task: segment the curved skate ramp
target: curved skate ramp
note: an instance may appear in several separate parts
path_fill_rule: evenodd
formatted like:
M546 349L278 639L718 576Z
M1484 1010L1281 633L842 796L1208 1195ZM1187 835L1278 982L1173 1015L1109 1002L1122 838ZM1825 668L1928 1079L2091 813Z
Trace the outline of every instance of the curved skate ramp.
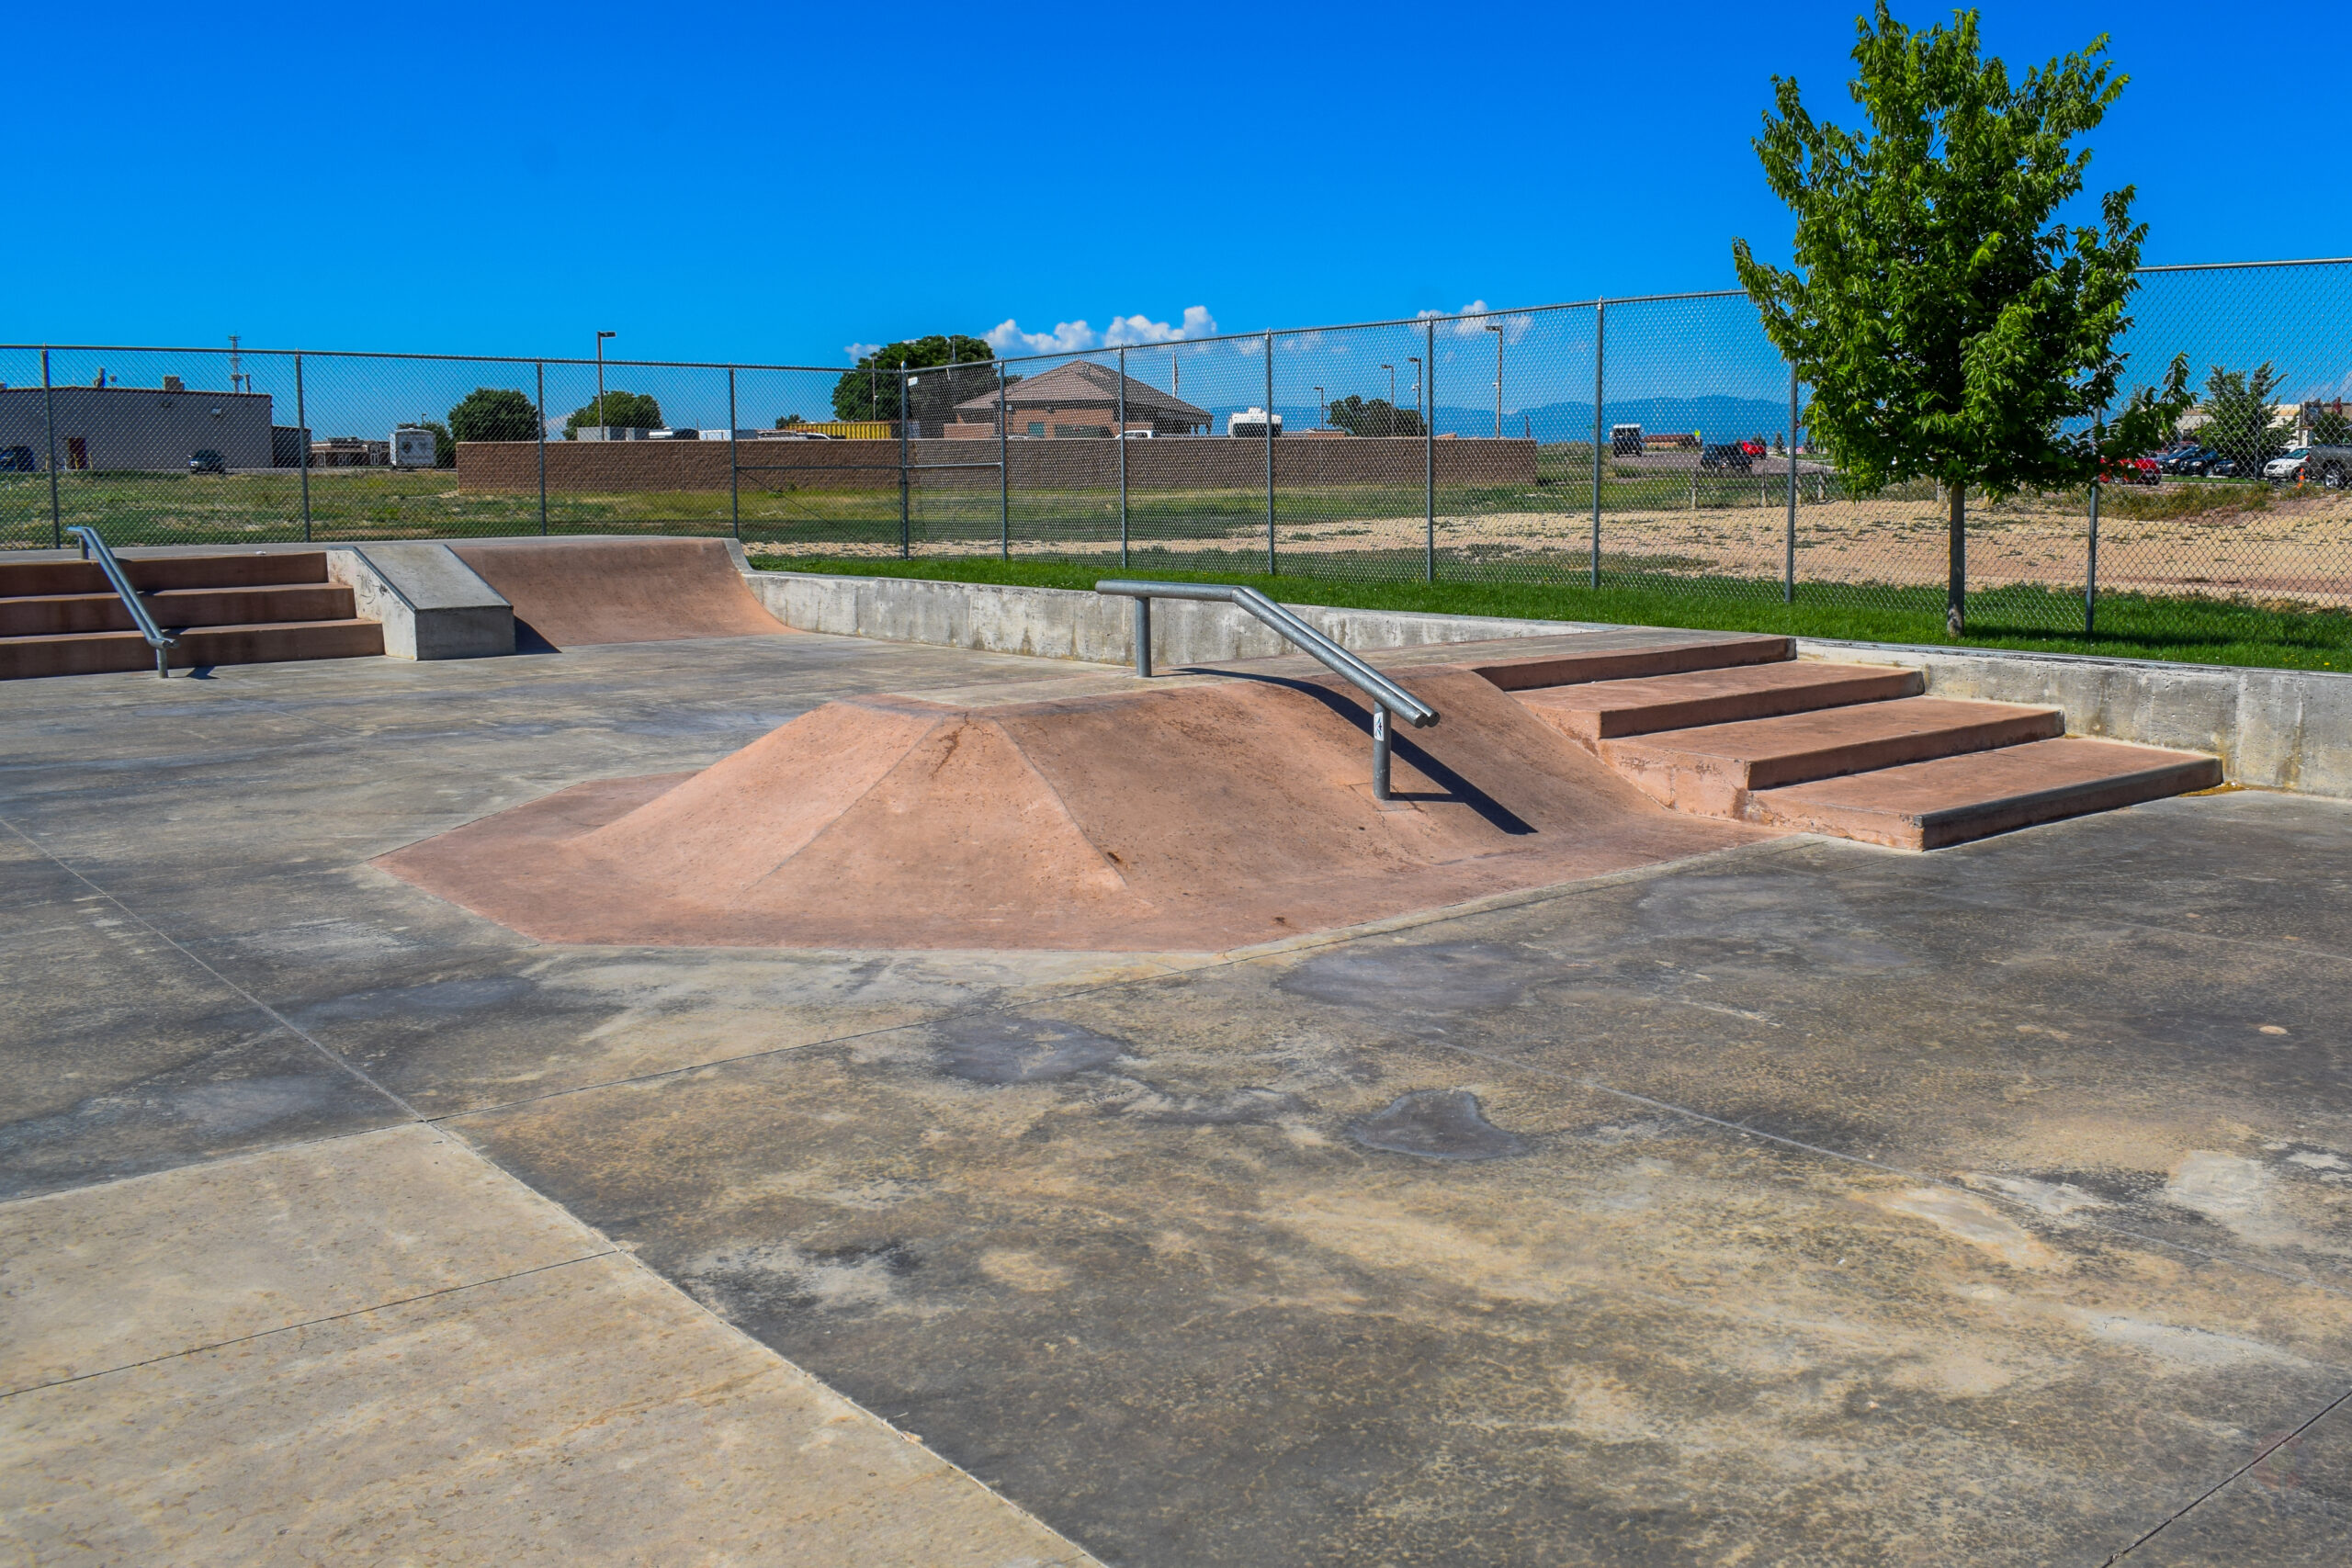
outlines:
M1353 693L1326 681L1253 679L970 710L895 696L828 703L700 773L583 784L401 850L376 863L414 884L533 937L554 942L845 948L1035 948L1102 951L1216 951L1674 859L1770 835L1743 825L1679 815L1655 803L1477 673L1449 666L1414 671L1413 689L1445 713L1443 724L1397 741L1395 801L1375 802L1368 783L1369 715Z
M559 537L451 543L452 551L513 604L516 621L556 647L787 634L792 630L768 614L745 585L725 539Z

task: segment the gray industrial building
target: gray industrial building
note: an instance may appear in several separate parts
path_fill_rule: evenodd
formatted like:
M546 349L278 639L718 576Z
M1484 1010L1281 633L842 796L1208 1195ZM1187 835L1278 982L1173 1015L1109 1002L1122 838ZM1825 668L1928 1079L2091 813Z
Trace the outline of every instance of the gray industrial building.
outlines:
M10 387L0 389L0 455L16 458L6 466L47 469L52 449L48 418L53 409L55 465L62 470L185 470L192 454L201 450L218 451L230 468L265 468L300 461L300 443L274 437L272 399L268 394L185 389L174 377L164 388L153 389L114 386Z

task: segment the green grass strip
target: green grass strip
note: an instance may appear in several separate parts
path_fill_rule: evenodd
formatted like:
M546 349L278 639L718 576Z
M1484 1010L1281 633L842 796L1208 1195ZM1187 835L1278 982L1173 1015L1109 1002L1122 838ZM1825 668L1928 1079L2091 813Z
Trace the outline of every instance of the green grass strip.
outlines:
M754 563L766 570L1087 590L1109 576L1246 583L1283 602L1340 607L1765 633L1917 646L1996 649L2260 668L2352 671L2352 613L2337 610L2276 611L2231 601L2120 593L2099 597L2096 635L2083 635L2079 597L2030 586L1991 590L1971 596L1971 630L1957 642L1946 634L1940 589L1800 583L1794 604L1781 603L1778 583L1702 579L1676 580L1672 585L1587 586L1502 581L1372 581L1185 570L1152 561L1148 553L1123 570L1112 559L1073 561L757 556Z

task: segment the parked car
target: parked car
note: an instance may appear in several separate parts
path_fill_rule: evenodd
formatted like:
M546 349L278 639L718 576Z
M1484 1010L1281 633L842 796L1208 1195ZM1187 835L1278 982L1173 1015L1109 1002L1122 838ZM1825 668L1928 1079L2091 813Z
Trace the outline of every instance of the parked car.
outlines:
M2105 459L2102 465L2102 479L2109 485L2132 484L2153 486L2160 484L2162 479L2162 467L2155 458L2143 457L2132 458L2116 457Z
M12 446L0 448L0 471L17 472L35 472L37 468L33 448L28 446Z
M2158 462L2163 472L2177 476L2202 475L2210 463L2218 454L2202 446L2193 445L2175 449L2164 456Z
M2309 447L2297 446L2264 464L2263 478L2269 482L2280 484L2298 481L2302 479Z
M2341 491L2352 484L2352 445L2313 445L2307 449L2303 461L2305 477L2315 481L2321 488L2331 491Z
M226 474L228 470L224 457L217 449L204 448L192 453L187 460L187 467L190 473L204 474Z
M1747 473L1751 471L1753 457L1742 443L1708 445L1702 449L1699 466L1702 471Z

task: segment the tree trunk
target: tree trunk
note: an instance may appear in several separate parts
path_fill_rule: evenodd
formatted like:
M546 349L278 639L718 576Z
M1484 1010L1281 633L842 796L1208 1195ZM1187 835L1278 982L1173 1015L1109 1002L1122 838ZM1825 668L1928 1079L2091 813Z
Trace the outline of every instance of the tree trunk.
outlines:
M1949 635L1956 639L1963 635L1965 627L1966 573L1965 569L1965 486L1962 484L1949 487L1950 525L1947 623Z

